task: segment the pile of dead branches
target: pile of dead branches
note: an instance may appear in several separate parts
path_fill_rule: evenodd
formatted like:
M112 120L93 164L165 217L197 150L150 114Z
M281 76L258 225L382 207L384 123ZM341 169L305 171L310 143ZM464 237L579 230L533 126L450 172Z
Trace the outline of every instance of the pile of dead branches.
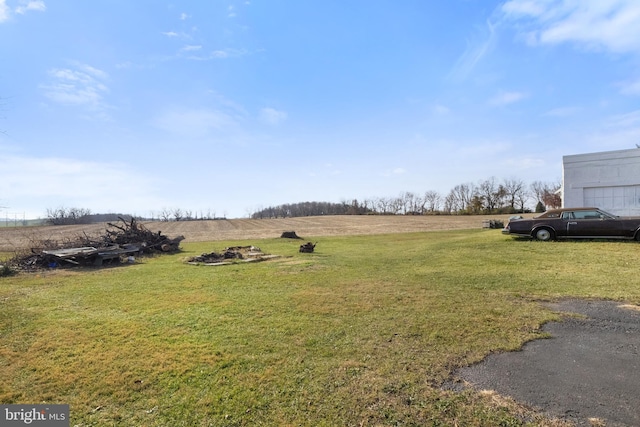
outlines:
M184 236L179 236L175 238L171 239L161 233L161 231L156 232L152 232L146 228L143 224L140 224L133 218L128 222L119 216L121 222L117 224L109 223L106 224L113 229L107 229L106 233L103 237L103 242L107 245L113 245L138 244L141 248L142 252L151 252L155 251L170 252L178 251L180 242L184 240Z
M105 263L118 263L130 260L136 256L158 252L176 252L180 250L179 245L184 238L182 235L172 239L159 232L152 232L133 218L128 221L120 217L120 223L107 223L108 227L103 235L94 237L86 234L60 242L56 242L51 240L41 241L30 250L18 253L6 264L12 269L22 271L33 271L41 269L75 266L101 266Z
M221 252L216 252L204 253L199 256L192 257L185 260L188 264L197 265L226 265L238 262L252 262L261 261L278 258L278 255L272 255L263 253L257 246L235 246L226 248Z

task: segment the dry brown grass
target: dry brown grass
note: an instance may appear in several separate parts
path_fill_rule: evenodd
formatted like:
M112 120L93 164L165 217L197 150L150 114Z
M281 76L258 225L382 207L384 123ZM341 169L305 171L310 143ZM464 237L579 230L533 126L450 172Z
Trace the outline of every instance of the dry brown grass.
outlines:
M475 216L457 216L323 216L273 219L240 219L197 221L163 222L145 222L144 224L150 231L159 231L170 237L182 235L190 242L220 241L258 239L279 237L283 231L295 231L301 238L311 238L321 236L350 235L366 235L444 230L481 228L484 219L499 219L506 221L509 215ZM41 240L63 241L84 234L92 236L103 234L107 227L106 223L86 225L22 227L0 228L0 252L8 252L23 248L38 247Z

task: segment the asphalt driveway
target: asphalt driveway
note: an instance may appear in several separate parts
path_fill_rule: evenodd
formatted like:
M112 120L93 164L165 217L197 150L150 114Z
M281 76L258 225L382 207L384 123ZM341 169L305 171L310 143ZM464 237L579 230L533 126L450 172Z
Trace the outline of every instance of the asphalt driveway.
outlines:
M555 311L580 315L566 317L563 321L547 323L543 328L552 338L528 342L521 351L491 355L479 364L459 370L455 376L469 383L475 388L493 390L527 405L538 409L551 416L571 421L580 426L592 426L591 418L605 422L607 426L640 426L640 312L637 307L609 301L567 300L548 305Z

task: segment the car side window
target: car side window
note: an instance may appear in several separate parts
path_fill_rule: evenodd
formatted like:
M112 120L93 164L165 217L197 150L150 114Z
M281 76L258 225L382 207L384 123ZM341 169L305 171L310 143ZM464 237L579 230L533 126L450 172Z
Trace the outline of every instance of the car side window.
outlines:
M563 212L562 215L562 219L565 220L573 219L575 218L573 212Z
M579 211L575 212L575 218L578 219L600 219L601 217L599 212L595 211Z

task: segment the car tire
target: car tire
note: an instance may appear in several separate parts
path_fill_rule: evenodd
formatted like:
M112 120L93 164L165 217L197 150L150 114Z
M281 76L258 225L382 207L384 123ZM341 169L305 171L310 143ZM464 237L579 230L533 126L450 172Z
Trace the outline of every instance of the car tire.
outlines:
M535 239L541 241L549 241L554 239L555 235L553 231L547 228L541 228L537 230L536 230L534 234Z

